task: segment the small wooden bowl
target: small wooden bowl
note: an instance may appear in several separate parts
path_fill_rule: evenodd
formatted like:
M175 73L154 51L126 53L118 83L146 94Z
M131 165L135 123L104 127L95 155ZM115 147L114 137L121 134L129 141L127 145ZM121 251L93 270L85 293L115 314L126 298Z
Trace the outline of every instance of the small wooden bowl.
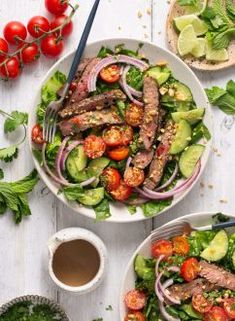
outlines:
M231 40L228 50L229 60L222 62L210 62L205 59L195 58L192 56L180 57L183 61L191 67L203 71L215 71L227 68L231 66L235 65L235 40ZM176 31L173 25L173 18L184 15L184 9L178 4L178 0L172 0L167 19L166 26L166 32L168 45L171 51L172 51L179 56L177 48L177 44L179 35Z

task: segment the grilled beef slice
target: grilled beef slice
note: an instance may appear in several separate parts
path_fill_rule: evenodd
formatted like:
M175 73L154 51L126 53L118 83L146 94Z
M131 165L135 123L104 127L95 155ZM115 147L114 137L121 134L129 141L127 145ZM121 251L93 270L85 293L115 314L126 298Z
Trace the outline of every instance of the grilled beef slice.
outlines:
M149 150L152 145L153 142L156 135L157 130L159 123L159 113L160 115L159 106L159 92L158 87L156 82L153 78L149 77L145 77L144 79L143 88L143 98L145 106L143 121L141 125L140 132L139 142L144 145L145 150Z
M205 261L201 261L200 264L200 270L199 275L207 280L211 283L220 287L227 288L225 289L235 290L235 275L232 273L214 264L209 263Z
M190 282L182 284L177 284L173 285L167 289L172 297L178 299L182 301L185 301L191 297L195 294L198 294L204 292L208 292L216 288L216 285L211 283L206 280L202 278L198 278Z
M59 121L58 125L61 131L62 135L66 136L75 134L86 130L90 128L97 127L102 125L111 124L121 124L124 122L114 110L108 109L109 110L87 112L82 114L60 122Z
M163 130L163 135L162 133L161 141L158 146L155 152L154 157L150 165L149 172L147 177L144 182L144 184L147 188L152 190L156 187L157 187L160 182L164 172L164 169L169 159L169 152L172 141L173 136L174 137L175 133L175 129L174 122L170 120L166 124Z
M71 97L70 102L78 102L88 97L88 88L87 86L89 77L91 72L96 65L100 60L100 58L92 58L88 63L85 68L78 82L76 90L74 92Z
M114 104L117 99L120 100L125 101L126 97L126 96L121 90L117 89L118 90L113 90L88 98L76 103L69 103L63 110L59 112L59 117L64 118L69 117L84 113L85 112L107 108Z
M133 160L133 163L135 167L142 169L146 168L151 162L154 154L154 150L153 149L148 151L146 150L141 151L136 154Z

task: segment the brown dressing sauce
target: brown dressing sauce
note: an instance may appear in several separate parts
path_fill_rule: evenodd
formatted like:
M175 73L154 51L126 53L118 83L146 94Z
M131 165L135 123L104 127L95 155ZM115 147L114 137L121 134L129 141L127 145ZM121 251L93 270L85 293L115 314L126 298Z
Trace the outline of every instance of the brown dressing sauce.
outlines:
M53 258L52 266L54 273L58 280L67 285L77 287L85 284L92 280L96 275L99 269L100 263L100 258L98 252L94 246L90 243L84 240L75 240L67 242L60 245L55 252Z

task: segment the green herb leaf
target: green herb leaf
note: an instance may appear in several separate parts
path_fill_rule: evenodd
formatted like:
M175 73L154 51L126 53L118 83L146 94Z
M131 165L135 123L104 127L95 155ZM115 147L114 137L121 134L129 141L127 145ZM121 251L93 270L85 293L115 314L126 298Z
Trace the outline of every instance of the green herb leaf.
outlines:
M228 47L230 42L232 38L235 34L235 28L231 28L226 30L222 32L221 32L214 36L212 43L212 47L215 49L219 49L226 48Z
M4 161L5 162L11 162L13 159L18 157L18 148L17 146L19 145L11 145L11 146L4 148L0 149L0 160Z
M191 138L190 144L196 144L201 138L205 138L208 142L211 138L211 135L208 129L201 120L193 129L192 136L192 140Z
M217 102L219 98L220 98L226 94L226 90L223 89L216 86L214 86L210 89L205 89L206 93L210 103L213 105Z
M137 207L134 205L126 205L126 206L128 210L131 215L135 214L137 210Z
M23 125L27 125L28 121L28 114L26 113L21 112L17 111L13 111L10 115L10 117L6 118L4 125L4 132L6 133L11 132L15 130L20 126Z
M196 0L178 0L178 4L181 6L193 6L193 7L197 5L198 1Z
M0 167L0 179L1 181L4 177L4 173L2 169Z
M104 309L107 311L113 311L113 309L111 305L109 305Z
M141 72L138 68L132 67L131 67L128 72L127 75L127 84L131 86L133 88L139 91L142 90L143 84L143 72Z
M98 205L94 206L93 207L94 210L96 215L96 219L97 221L101 221L106 219L110 217L111 215L110 210L109 203L108 199L104 198Z
M213 222L215 224L221 223L222 222L226 222L230 220L230 218L224 214L222 213L216 213L216 214L212 216Z
M230 20L234 22L235 24L235 6L233 2L233 0L226 0L226 8L227 14Z
M36 149L32 149L33 154L34 156L37 160L41 167L43 165L42 154L41 150Z
M29 175L22 179L18 181L11 183L9 183L13 191L18 194L23 194L28 193L32 191L34 187L37 183L39 179L38 176L37 171L34 169Z
M64 187L62 190L66 198L70 201L74 201L78 200L78 197L82 195L83 195L83 188L78 184L79 185Z
M125 119L125 114L126 106L124 102L122 101L117 101L116 103L117 109L119 116L123 119Z
M226 89L228 93L234 97L235 97L235 81L232 80L228 81L228 82L226 86Z
M160 200L158 201L150 201L145 203L141 205L142 210L145 217L151 217L156 214L160 212L165 208L169 206L171 204L172 200Z
M97 56L97 57L102 58L104 58L108 56L113 54L113 52L110 48L102 46Z
M213 0L212 5L211 7L215 14L221 17L221 18L224 22L225 24L230 25L231 22L230 21L228 17L224 8L223 1L221 0Z

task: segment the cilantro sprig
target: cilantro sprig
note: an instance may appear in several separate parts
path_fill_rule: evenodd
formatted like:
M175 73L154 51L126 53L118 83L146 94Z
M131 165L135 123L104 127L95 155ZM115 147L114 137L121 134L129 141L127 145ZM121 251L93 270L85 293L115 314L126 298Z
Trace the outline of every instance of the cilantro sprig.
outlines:
M22 126L24 130L24 134L23 137L18 143L10 145L10 146L3 148L0 149L0 160L4 161L5 162L10 162L15 158L17 158L19 149L19 146L25 141L27 133L27 129L26 126L28 122L28 114L23 112L15 111L11 112L11 115L6 112L0 109L0 114L5 117L6 117L4 124L4 134L11 133L17 129L21 126Z

